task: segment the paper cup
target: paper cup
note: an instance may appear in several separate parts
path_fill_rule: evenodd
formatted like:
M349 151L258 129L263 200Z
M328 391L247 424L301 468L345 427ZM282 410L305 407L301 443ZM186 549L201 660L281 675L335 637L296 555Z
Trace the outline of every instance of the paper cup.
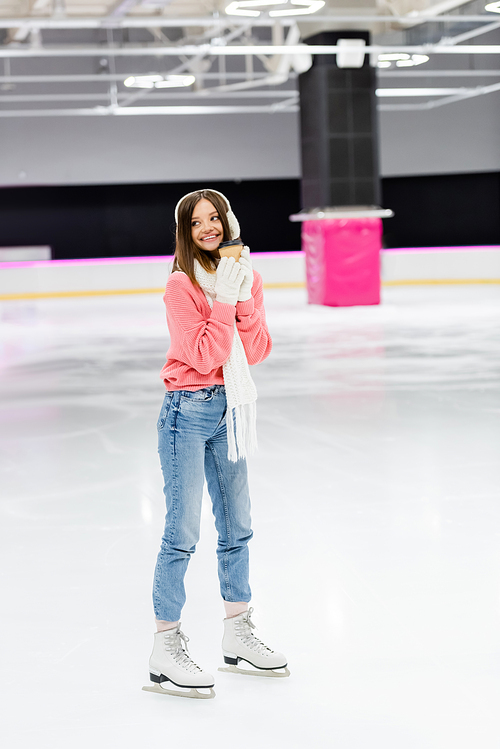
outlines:
M219 247L219 251L220 257L234 257L236 261L238 261L244 246L241 243L229 244L224 243L224 245Z

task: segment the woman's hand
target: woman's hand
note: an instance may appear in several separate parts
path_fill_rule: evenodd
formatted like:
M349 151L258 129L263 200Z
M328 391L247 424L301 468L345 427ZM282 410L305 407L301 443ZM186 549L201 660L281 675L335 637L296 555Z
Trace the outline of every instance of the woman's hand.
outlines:
M247 301L252 297L251 292L254 280L252 264L250 257L250 250L248 246L245 246L241 253L239 261L240 266L244 269L244 277L239 292L238 301L242 302Z
M223 257L218 264L216 272L216 282L215 286L216 300L217 301L235 306L238 300L241 285L245 276L245 269L231 257Z

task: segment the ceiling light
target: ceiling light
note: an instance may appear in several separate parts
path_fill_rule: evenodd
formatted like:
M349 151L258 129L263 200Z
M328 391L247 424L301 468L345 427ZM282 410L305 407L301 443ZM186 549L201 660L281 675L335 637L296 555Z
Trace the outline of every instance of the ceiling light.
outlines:
M232 15L254 17L259 17L267 6L288 5L288 0L236 0L228 5L225 9L226 15ZM324 0L290 0L290 4L297 7L290 7L278 10L268 10L269 17L297 16L315 13L326 5Z
M167 75L163 76L159 74L150 74L148 75L131 76L124 80L125 87L145 88L149 89L158 88L169 88L191 86L195 81L195 76L191 75Z
M417 54L410 55L405 53L388 53L378 55L378 61L377 66L380 68L386 68L391 67L392 62L395 62L397 67L411 67L425 63L429 61L429 57L427 55Z
M234 2L227 6L225 10L227 15L232 15L252 17L260 17L260 11L244 10L239 8L239 2Z
M127 87L150 88L154 88L156 82L163 80L163 76L156 74L150 74L152 75L130 76L124 80L124 85Z
M269 16L272 17L295 16L300 15L312 14L323 8L325 4L324 0L290 0L292 5L299 6L304 6L304 7L284 9L285 10L273 10L269 12Z
M500 13L500 2L492 2L494 3L490 3L485 6L485 10L491 12Z
M442 96L462 94L467 91L467 89L461 88L391 88L387 89L376 89L376 97L419 97Z
M163 88L180 87L184 87L192 85L195 81L195 76L191 75L171 75L166 77L160 81L155 83L155 88Z
M405 53L385 53L378 56L379 61L389 61L406 60L410 59L410 55Z
M264 0L239 0L230 3L225 9L225 13L228 15L236 15L254 17L258 17L262 14L260 10L250 10L249 8L262 6L265 5L275 5L286 4L287 0L268 0L268 2L264 2Z
M415 65L419 65L425 63L429 61L429 56L422 54L416 54L412 55L412 60L414 64Z

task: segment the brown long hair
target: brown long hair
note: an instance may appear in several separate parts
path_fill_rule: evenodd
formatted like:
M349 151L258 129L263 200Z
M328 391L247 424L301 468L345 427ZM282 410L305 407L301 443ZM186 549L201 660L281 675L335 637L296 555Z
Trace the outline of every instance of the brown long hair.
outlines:
M214 271L216 265L212 254L197 247L192 239L191 228L191 220L194 208L201 199L207 199L217 211L223 228L223 237L221 241L227 241L231 239L229 225L227 217L227 206L223 198L218 194L210 190L198 190L186 196L179 205L176 230L176 240L174 261L172 271L183 271L195 286L199 285L195 277L195 259L208 271Z

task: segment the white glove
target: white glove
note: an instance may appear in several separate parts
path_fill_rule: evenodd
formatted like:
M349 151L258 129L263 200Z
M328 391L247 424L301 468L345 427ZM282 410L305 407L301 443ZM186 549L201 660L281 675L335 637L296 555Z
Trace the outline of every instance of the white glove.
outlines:
M238 301L241 302L247 301L252 298L251 292L254 280L252 264L250 257L250 250L248 246L245 246L241 253L239 263L244 270L245 274L239 291Z
M217 301L235 306L238 300L238 295L245 273L244 268L231 257L223 257L217 265L215 291Z

